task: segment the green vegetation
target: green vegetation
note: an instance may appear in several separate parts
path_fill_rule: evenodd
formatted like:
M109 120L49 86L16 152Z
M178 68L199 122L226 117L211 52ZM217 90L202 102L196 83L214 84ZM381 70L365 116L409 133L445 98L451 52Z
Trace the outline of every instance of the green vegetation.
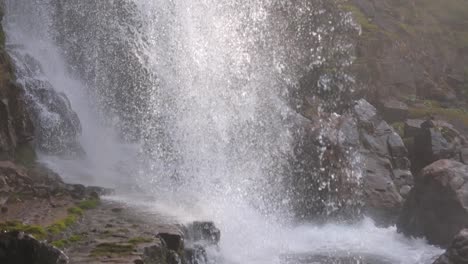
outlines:
M77 206L83 210L87 210L94 209L98 207L100 202L99 199L90 199L82 201Z
M457 108L443 108L439 106L434 106L430 107L427 106L423 107L414 107L409 109L409 118L426 118L429 116L433 115L442 117L447 120L451 122L458 122L464 125L468 126L468 114L465 110Z
M40 240L45 239L47 235L47 232L42 227L34 225L27 225L22 223L18 221L9 221L4 223L0 223L0 230L3 231L19 231L27 233L32 235L36 238Z
M69 239L64 239L53 241L51 244L56 247L62 249L72 244L80 241L83 240L83 236L81 235L74 235L68 238Z
M101 243L96 246L91 252L91 256L95 256L95 257L99 256L116 255L127 255L131 254L134 250L134 245L130 244L105 243Z
M68 211L69 214L80 216L83 215L84 212L83 209L82 209L78 207L71 207L73 208L69 208Z
M47 228L47 231L50 233L55 235L61 233L77 221L77 216L75 215L68 215L67 217L63 219L56 222Z
M404 123L402 122L396 122L391 125L394 129L397 134L401 136L399 137L403 137L404 133Z
M129 244L136 245L140 244L149 243L153 241L153 239L149 238L140 237L136 237L131 239L128 241Z

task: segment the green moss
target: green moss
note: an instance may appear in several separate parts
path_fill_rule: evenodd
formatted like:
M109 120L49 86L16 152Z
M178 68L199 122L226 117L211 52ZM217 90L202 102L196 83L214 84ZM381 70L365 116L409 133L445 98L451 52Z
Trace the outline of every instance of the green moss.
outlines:
M88 210L97 208L98 207L100 203L99 199L90 199L82 201L78 204L78 207L84 210Z
M127 242L130 244L136 245L145 243L149 243L153 241L153 239L149 238L140 237L136 237L131 239Z
M409 108L409 118L425 118L432 115L439 116L449 121L456 122L460 122L468 127L468 114L465 110L457 108L452 108L432 107L420 107L416 108Z
M5 231L19 231L27 233L32 235L36 238L40 240L45 239L47 235L46 231L42 227L34 225L26 225L18 221L9 221L4 223L0 223L0 230Z
M78 207L71 207L73 208L69 208L68 211L69 214L80 216L83 215L84 212L83 209L82 209Z
M72 244L80 241L84 239L83 238L82 235L74 235L68 238L69 239L64 239L53 241L51 244L56 247L62 249Z
M101 243L96 246L91 252L91 256L97 256L118 255L127 255L131 254L134 250L134 245L130 244L105 243Z
M54 241L50 244L56 247L61 249L65 248L65 247L68 243L68 241L66 240L56 240L58 241Z
M68 241L73 242L78 242L82 240L83 240L83 236L81 235L75 235L71 236L68 240Z
M63 219L56 222L47 228L47 231L52 234L57 235L55 234L59 234L65 230L77 221L77 217L74 215L68 215L67 217Z
M397 123L393 123L392 126L397 134L401 136L399 137L403 137L404 133L404 123L402 122L395 122Z

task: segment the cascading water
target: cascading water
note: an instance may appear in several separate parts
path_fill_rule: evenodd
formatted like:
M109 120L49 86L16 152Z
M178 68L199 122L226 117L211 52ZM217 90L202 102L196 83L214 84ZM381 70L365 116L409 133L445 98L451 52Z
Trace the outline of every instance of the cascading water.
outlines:
M346 105L348 93L353 89L353 80L345 71L353 59L352 35L357 31L349 15L332 9L328 1L254 1L202 0L188 1L112 0L106 1L6 0L6 26L9 49L18 68L19 81L26 85L29 80L42 80L51 89L66 95L70 101L67 112L74 110L82 123L81 135L76 135L83 151L81 158L65 159L44 154L41 159L57 170L70 181L111 185L119 190L118 195L112 198L146 210L153 210L173 216L178 222L202 218L216 221L222 232L220 263L332 263L319 258L359 256L371 263L376 256L381 263L429 263L431 258L441 252L421 241L404 239L393 229L377 229L370 220L350 226L330 224L323 226L293 224L293 200L298 197L288 180L301 174L294 153L295 144L302 139L299 100L305 94L318 102L317 110L334 110ZM31 58L40 70L34 72L20 71L31 66ZM315 91L302 91L309 83L317 83ZM50 121L50 109L42 113L46 122ZM34 101L34 88L32 84L29 93ZM136 187L140 194L131 192Z

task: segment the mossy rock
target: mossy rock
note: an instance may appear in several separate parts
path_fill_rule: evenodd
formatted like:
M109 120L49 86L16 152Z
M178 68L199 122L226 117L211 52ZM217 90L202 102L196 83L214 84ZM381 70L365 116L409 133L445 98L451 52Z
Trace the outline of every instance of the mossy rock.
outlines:
M0 223L0 230L3 231L18 231L33 235L35 238L41 240L46 238L47 237L47 233L43 227L35 225L27 225L22 223L18 221L7 221L9 222Z
M402 122L397 122L390 125L394 128L394 129L397 134L401 137L405 136L404 135L404 130L405 124Z
M90 255L95 257L113 255L129 255L133 253L134 249L134 245L130 244L107 243L106 243L103 243L99 244L92 250Z
M154 239L141 237L134 237L136 238L132 238L127 242L130 244L135 245L149 243L154 241Z
M89 200L85 200L78 203L78 207L84 210L89 210L94 209L98 207L100 203L99 199L87 199Z

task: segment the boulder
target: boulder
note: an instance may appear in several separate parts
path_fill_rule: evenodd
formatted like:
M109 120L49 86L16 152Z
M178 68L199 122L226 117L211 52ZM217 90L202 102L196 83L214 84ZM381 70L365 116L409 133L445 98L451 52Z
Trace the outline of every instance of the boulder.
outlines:
M397 224L398 230L408 236L417 237L426 237L429 242L436 245L448 246L452 238L462 229L468 226L468 166L453 160L439 160L423 169L416 179L415 185L405 203Z
M60 250L37 240L33 237L22 232L9 232L0 234L0 263L5 264L32 264L30 263L39 264L64 264L68 263L68 257Z
M160 233L156 236L161 239L160 240L164 242L165 247L170 250L177 252L182 252L184 248L184 239L182 235L178 233L172 233L166 232L168 233Z
M468 263L468 229L463 229L453 240L450 246L445 253L436 260L433 264L464 264Z
M404 126L404 137L406 138L418 136L421 132L421 125L424 121L425 120L417 119L409 119L405 121Z
M403 203L403 199L393 181L391 165L390 160L376 156L372 153L369 153L365 156L363 156L365 167L365 175L363 181L363 187L365 206L365 212L379 224L382 225L391 225L396 222L399 213Z
M408 152L402 139L388 123L377 112L376 108L364 100L358 100L350 113L339 116L333 114L318 121L314 119L307 124L303 133L305 137L296 151L296 158L301 161L300 174L294 176L293 189L296 193L293 199L301 217L305 215L313 215L309 218L320 222L323 218L327 219L346 220L360 218L363 212L372 217L380 225L386 226L395 224L397 218L403 204L402 194L407 195L413 184L413 177L411 173Z
M382 102L382 113L383 117L386 121L390 123L399 122L403 121L407 119L409 112L408 104L407 106L404 102L402 102L393 98L390 98Z
M186 231L186 238L194 243L199 243L211 245L216 245L220 242L221 233L219 229L215 226L213 222L208 222L196 221L187 226Z
M459 157L457 149L454 145L449 143L439 129L440 128L429 128L427 129L422 129L418 135L414 139L414 160L413 158L414 169L417 171L422 168L438 160L443 159L455 159L459 160Z
M359 100L354 109L353 114L357 122L360 139L360 154L363 165L362 173L363 175L362 182L364 197L364 211L376 221L380 225L386 226L395 224L404 201L402 194L407 194L408 188L413 187L413 177L410 171L410 163L408 157L408 152L402 139L387 122L384 121L375 108L365 100Z

